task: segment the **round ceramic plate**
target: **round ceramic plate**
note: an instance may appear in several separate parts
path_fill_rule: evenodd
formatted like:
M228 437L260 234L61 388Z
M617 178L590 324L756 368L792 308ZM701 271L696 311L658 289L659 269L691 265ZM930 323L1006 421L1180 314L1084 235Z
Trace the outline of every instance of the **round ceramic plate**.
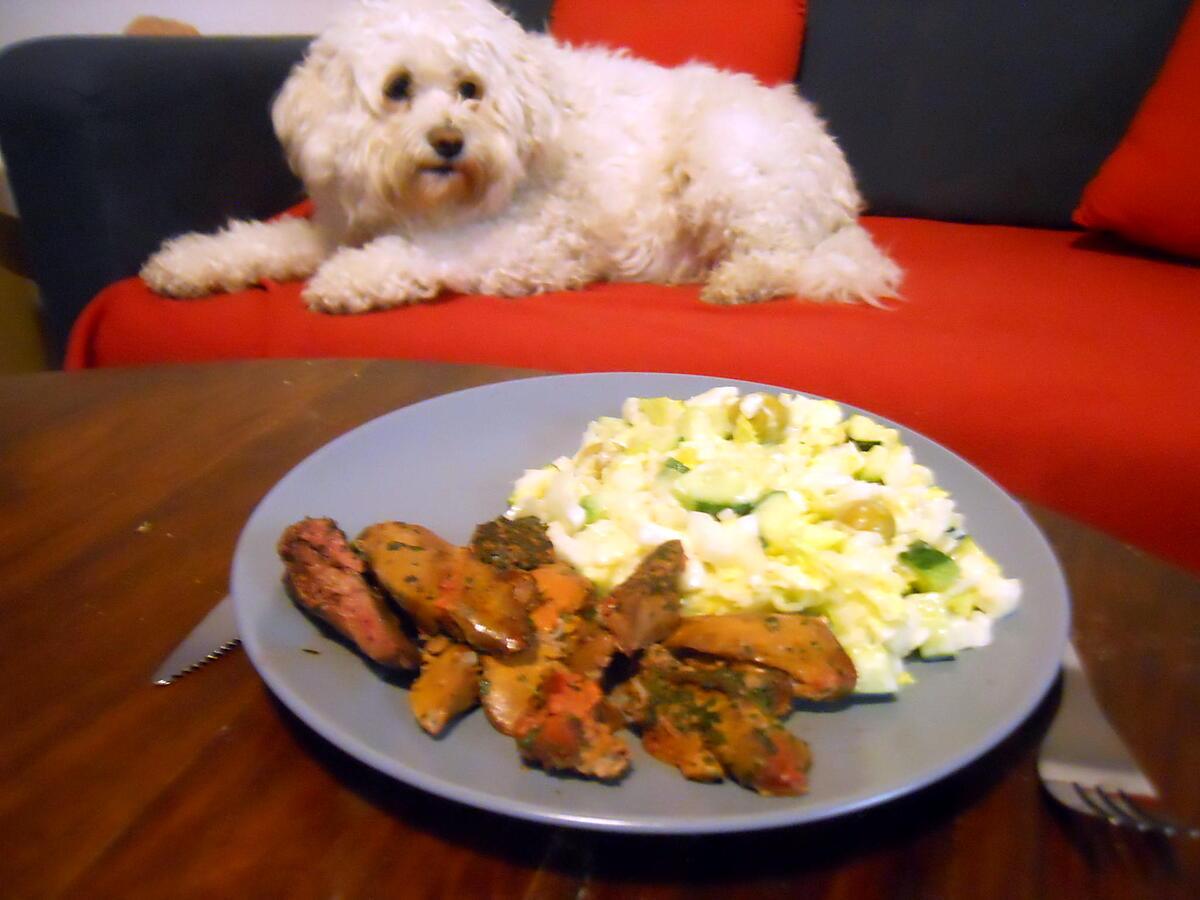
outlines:
M608 373L542 377L500 383L449 394L394 411L337 438L299 464L274 487L249 518L236 549L231 578L240 632L253 664L274 693L304 722L352 756L411 785L480 808L541 822L616 831L676 833L731 832L815 821L875 805L920 788L962 767L998 743L1031 713L1054 680L1067 636L1069 605L1064 578L1048 544L1020 506L982 473L935 443L893 422L918 458L953 495L970 531L1007 571L1023 581L1023 600L1016 612L996 624L993 645L964 653L954 660L910 665L917 682L891 702L852 702L835 710L795 712L787 726L811 744L810 794L796 798L764 798L728 782L716 785L690 782L634 745L632 772L616 786L549 774L522 766L514 742L493 730L477 709L436 740L421 731L409 712L406 689L378 678L358 656L323 635L290 603L283 590L276 541L287 524L306 516L330 516L351 536L370 523L394 519L421 523L453 542L466 543L475 524L502 514L513 482L524 470L575 452L587 422L601 415L617 415L627 396L689 397L723 383L749 390L778 388L706 377L662 374Z

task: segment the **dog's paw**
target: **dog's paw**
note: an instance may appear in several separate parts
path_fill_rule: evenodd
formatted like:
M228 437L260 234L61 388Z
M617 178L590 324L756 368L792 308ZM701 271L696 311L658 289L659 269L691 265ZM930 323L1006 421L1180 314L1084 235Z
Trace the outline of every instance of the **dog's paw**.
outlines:
M344 251L321 267L302 291L302 298L310 309L321 312L351 314L415 303L431 299L440 292L440 286L434 279L424 279L398 271L377 256L360 250Z
M703 301L718 305L731 305L757 302L788 294L790 286L786 273L766 260L759 260L752 256L723 261L711 271L701 291L700 297Z
M225 254L219 251L223 242L211 235L191 234L167 241L161 249L150 257L139 272L140 276L152 290L162 295L178 298L192 298L206 296L214 293L240 290L254 283L256 279L254 273L239 270L236 266L231 266Z

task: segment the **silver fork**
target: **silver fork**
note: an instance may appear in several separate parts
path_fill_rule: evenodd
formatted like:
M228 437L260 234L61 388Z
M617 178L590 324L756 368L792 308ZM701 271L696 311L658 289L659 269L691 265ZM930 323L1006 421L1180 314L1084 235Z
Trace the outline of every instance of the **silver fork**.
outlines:
M1171 836L1200 837L1200 828L1183 823L1145 805L1143 800L1157 800L1158 792L1137 765L1119 736L1108 723L1093 693L1074 647L1069 644L1063 658L1063 683L1061 704L1039 752L1038 771L1043 785L1056 800L1076 811L1101 818L1113 825Z

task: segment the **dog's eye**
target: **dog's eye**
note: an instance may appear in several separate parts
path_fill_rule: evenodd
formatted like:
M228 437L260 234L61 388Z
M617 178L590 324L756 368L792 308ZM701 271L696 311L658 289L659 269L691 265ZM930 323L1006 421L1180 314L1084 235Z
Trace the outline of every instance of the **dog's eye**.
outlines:
M411 77L406 73L398 73L390 78L384 88L384 94L389 100L398 101L407 99L410 93L411 85Z
M469 79L465 79L458 85L458 93L464 99L469 100L479 98L482 94L482 88L476 81Z

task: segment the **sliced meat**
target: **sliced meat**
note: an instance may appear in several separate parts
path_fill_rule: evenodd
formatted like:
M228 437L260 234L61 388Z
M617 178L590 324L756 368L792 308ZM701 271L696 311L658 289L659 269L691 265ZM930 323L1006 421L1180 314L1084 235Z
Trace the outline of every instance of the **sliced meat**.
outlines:
M523 651L501 657L485 655L483 661L482 704L491 724L505 735L514 735L517 723L532 707L539 686L550 667L564 664L588 678L598 679L611 653L611 636L604 631L600 641L593 640L592 629L602 630L580 618L579 612L590 611L594 614L592 585L569 566L561 563L554 563L533 569L528 575L536 588L537 602L529 614L535 633L533 643ZM606 636L610 645L606 654L603 644Z
M486 653L515 653L527 647L532 631L527 609L537 600L537 588L529 574L518 570L502 572L474 557L468 549L453 545L421 526L398 522L384 522L367 527L358 537L355 544L366 558L378 582L416 622L420 631L427 635L444 633Z
M618 649L629 655L668 636L680 622L680 578L684 568L685 558L681 542L674 540L662 544L645 557L634 572L623 582L612 590L600 603L602 621L615 638Z
M538 688L534 704L518 722L514 731L522 757L527 762L553 771L569 771L603 780L619 779L629 768L629 748L613 728L603 702L603 695L598 683L555 665L548 668Z
M721 763L709 748L707 731L712 714L703 707L703 692L691 686L680 686L668 696L660 696L648 709L648 718L643 726L641 735L643 747L654 757L677 768L687 779L708 782L721 781L725 775Z
M687 778L709 782L727 775L752 790L769 795L793 795L805 792L809 758L808 746L783 728L781 717L791 711L790 682L784 674L744 664L676 659L664 648L655 644L644 652L638 674L617 691L614 701L630 719L640 725L643 746L651 755L678 768Z
M601 679L617 649L615 636L594 618L584 618L576 615L564 641L564 661L568 668L591 679Z
M411 708L420 726L431 735L438 735L457 716L475 706L479 696L480 668L478 654L469 647L442 636L434 636L425 642L422 652L421 672L413 684L409 696Z
M632 727L641 727L649 722L651 713L651 699L649 690L640 674L636 674L615 686L608 695L609 702L621 716L625 724Z
M732 698L745 700L757 705L770 715L783 718L791 713L793 705L792 680L782 671L751 663L696 657L679 660L661 645L651 645L644 653L641 664L644 671L650 671L667 682L678 685L689 685L719 691Z
M483 655L480 688L481 703L489 721L497 731L509 736L515 736L517 724L531 708L539 686L551 661L539 655L536 650L530 649L522 653L502 657Z
M561 656L569 669L592 679L600 678L616 650L615 638L600 622L592 583L566 563L554 563L533 569L530 574L536 582L541 601L530 615L542 640L552 637L562 646Z
M804 793L810 758L807 745L789 733L778 718L750 700L670 678L666 668L650 668L638 674L647 693L647 710L642 728L643 746L653 756L678 768L686 777L698 780L717 780L722 772L748 788L767 795L794 795Z
M363 530L356 539L355 546L366 559L377 581L402 609L410 614L423 634L432 635L446 630L450 618L436 605L442 586L450 571L454 546L423 526L394 521L374 524Z
M559 623L564 615L579 612L594 603L594 591L592 583L570 565L559 561L534 568L530 573L536 584L540 599L539 605L532 613L535 626L542 632L549 632Z
M470 544L472 552L478 559L499 569L514 568L528 570L553 563L556 557L544 523L533 515L514 519L500 517L477 526L474 530Z
M856 683L856 672L852 662L825 623L818 618L795 614L744 614L686 617L664 642L668 648L758 664L782 671L791 678L793 695L807 699L822 700L844 696L852 691Z
M721 692L696 689L708 702L708 708L714 717L711 725L705 733L705 742L730 777L746 787L768 796L793 796L807 791L807 771L811 764L811 754L807 744L787 731L779 721L751 702L731 698Z
M536 586L529 574L518 570L503 572L479 560L466 548L455 548L451 556L451 564L434 606L450 617L465 641L483 652L501 654L517 653L529 646L533 636L533 627L528 610L537 598Z
M333 520L328 518L307 518L286 528L278 543L278 552L285 565L284 580L290 595L297 604L326 623L349 640L368 658L381 665L392 668L415 669L420 661L419 650L404 630L400 620L377 590L366 580L364 563L352 550L345 535Z

